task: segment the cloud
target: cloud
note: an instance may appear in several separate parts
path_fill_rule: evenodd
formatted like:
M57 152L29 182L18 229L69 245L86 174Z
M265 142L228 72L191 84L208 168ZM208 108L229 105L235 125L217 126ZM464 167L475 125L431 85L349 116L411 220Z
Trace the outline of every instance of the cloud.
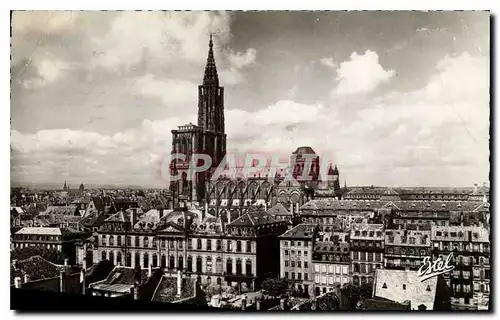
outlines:
M326 57L326 58L319 59L321 64L331 68L336 68L337 66L336 62L335 64L333 58L329 57L331 58Z
M161 185L162 181L157 172L161 169L163 157L171 152L171 130L182 124L195 121L196 115L190 114L183 117L168 118L163 120L144 120L140 126L133 129L106 135L93 132L65 129L41 130L34 134L25 134L13 129L11 133L12 160L17 179L27 180L36 175L37 179L46 178L48 173L60 180L75 172L67 170L68 166L72 168L78 168L78 176L92 181L102 179L102 172L106 172L106 179L113 181L132 179L138 183ZM236 109L226 111L226 131L229 137L228 148L234 151L265 150L278 154L289 155L298 145L309 145L326 134L331 134L337 123L333 111L320 104L314 105L307 105L285 100L253 112ZM45 163L47 172L41 175L36 162ZM328 117L329 121L319 121ZM142 173L142 178L136 178Z
M359 94L372 92L374 90L381 84L389 81L395 73L394 70L385 70L379 63L378 53L368 50L364 54L360 55L356 52L352 53L349 60L341 63L337 70L337 77L338 83L333 94L342 95Z
M140 95L160 98L164 104L169 105L187 102L195 103L197 98L196 94L198 85L189 81L174 79L163 79L156 77L152 74L148 74L134 79L131 86L135 88L135 92Z
M393 92L376 98L373 105L358 111L356 120L350 125L342 129L341 134L356 136L365 141L367 156L374 167L385 167L389 170L397 170L410 167L424 168L425 174L436 175L435 184L459 180L455 177L444 177L440 180L443 170L448 172L453 167L460 167L464 172L463 179L469 179L470 183L487 179L489 171L489 100L488 59L481 57L473 57L465 53L458 56L446 56L436 63L435 71L423 88L409 92ZM464 79L469 79L465 84Z

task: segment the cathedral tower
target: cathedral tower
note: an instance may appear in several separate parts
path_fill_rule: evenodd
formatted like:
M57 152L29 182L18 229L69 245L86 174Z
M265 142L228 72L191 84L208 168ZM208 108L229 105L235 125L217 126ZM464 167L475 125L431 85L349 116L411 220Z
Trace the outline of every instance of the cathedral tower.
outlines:
M198 125L190 123L183 126L179 126L177 130L172 130L172 153L178 153L186 155L186 161L177 160L172 162L170 170L172 175L179 175L182 177L180 181L172 183L170 188L174 196L174 203L179 201L179 197L184 200L201 201L205 198L205 182L209 175L209 172L197 173L195 178L191 182L187 177L192 154L201 153L208 155L212 160L212 168L216 168L226 154L226 138L224 120L224 88L219 86L219 81L214 57L212 35L210 35L208 55L203 78L202 84L198 86Z

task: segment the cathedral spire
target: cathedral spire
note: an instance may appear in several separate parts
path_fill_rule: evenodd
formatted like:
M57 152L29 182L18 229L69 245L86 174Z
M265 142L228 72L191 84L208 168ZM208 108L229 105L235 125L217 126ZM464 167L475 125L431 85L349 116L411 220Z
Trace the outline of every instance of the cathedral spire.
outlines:
M213 50L212 32L211 34L210 32L209 44L209 48L206 66L203 81L203 85L213 85L218 86L218 76L215 61Z

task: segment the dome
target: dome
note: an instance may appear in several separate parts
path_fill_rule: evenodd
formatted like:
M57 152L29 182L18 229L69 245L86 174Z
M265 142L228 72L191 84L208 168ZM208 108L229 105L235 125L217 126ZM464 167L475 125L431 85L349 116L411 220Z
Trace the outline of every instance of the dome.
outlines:
M302 154L316 154L312 148L307 146L300 146L302 147L298 147L296 151L295 150L294 154L304 155Z

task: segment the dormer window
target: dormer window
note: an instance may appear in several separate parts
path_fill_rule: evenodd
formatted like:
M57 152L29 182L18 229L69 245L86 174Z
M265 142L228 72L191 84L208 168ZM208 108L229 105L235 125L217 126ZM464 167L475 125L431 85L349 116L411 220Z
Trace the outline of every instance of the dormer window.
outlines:
M431 291L430 285L428 285L426 289L426 291Z
M387 289L387 285L384 281L382 288Z
M403 290L406 290L406 284L403 284Z

